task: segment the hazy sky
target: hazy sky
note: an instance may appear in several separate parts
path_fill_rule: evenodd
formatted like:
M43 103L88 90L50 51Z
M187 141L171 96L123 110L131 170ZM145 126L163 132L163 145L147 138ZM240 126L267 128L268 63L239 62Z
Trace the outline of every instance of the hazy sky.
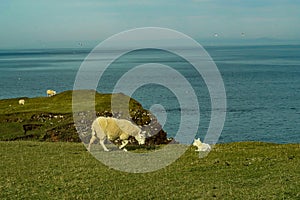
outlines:
M196 39L208 39L214 37L214 33L218 33L219 38L232 39L237 39L241 37L241 33L245 33L245 37L250 38L268 38L296 40L300 39L300 0L84 0L0 0L0 48L29 47L27 48L42 47L48 47L58 45L75 45L79 42L88 43L85 41L100 41L108 37L121 31L138 27L151 26L156 26L174 29L182 32Z

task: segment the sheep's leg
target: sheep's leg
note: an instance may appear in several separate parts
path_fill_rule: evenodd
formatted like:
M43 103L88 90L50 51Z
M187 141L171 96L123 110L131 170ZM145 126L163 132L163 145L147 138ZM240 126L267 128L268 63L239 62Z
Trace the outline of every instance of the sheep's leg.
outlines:
M128 143L130 141L126 140L122 140L122 145L118 148L120 149L124 148L123 150L126 151L128 151L123 147L125 147Z
M108 150L104 143L105 140L100 140L100 142L99 142L103 148L105 152L106 150L108 153L109 149Z
M95 141L97 138L94 134L91 139L87 149L88 149L89 152L91 150L91 146Z

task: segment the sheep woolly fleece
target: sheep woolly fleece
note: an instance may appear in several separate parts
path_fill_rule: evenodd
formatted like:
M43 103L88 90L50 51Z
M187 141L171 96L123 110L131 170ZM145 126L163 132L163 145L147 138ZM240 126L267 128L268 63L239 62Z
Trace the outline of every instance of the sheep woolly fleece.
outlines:
M56 95L56 91L52 90L47 90L46 92L48 97L50 97Z
M128 139L130 135L135 136L140 133L141 129L138 127L132 124L130 121L121 119L109 118L100 117L95 121L99 123L98 124L94 124L92 125L96 125L92 127L99 126L103 131L104 129L105 134L108 138L108 139L113 141L119 138L122 140L126 140Z
M129 136L133 136L139 143L140 144L144 144L145 140L145 138L141 134L141 130L140 128L129 121L124 119L119 119L108 117L109 118L103 117L97 117L99 118L95 119L92 125L92 137L89 144L88 149L90 151L91 144L97 139L95 138L99 138L100 142L100 143L105 151L109 150L105 147L104 142L107 138L112 141L113 141L119 138L122 142L122 147L121 145L120 149L126 146L127 145Z
M24 105L25 104L25 100L24 99L20 99L18 103L20 104L18 105Z
M209 144L203 143L201 141L199 137L198 139L194 139L193 146L195 146L198 148L194 151L200 151L198 152L205 151L209 151L211 150L211 146Z

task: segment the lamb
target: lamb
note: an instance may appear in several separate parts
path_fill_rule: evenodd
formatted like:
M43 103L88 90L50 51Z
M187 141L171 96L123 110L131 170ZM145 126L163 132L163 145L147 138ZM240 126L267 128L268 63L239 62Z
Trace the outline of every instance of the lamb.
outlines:
M124 147L128 144L128 140L129 136L133 136L138 142L141 145L145 144L145 137L142 133L141 135L141 130L140 128L129 121L124 119L118 119L110 117L97 117L92 124L92 137L88 146L88 151L92 150L91 149L91 146L97 138L100 140L99 142L105 151L109 151L105 145L104 143L106 139L113 141L117 140L115 139L119 139L122 141L122 145L118 148L120 149L124 149L122 150L127 151Z
M200 151L198 152L203 151L209 151L211 150L211 146L209 145L210 144L202 143L199 137L198 139L194 139L193 146L197 146L195 147L199 148L194 151Z
M18 103L20 104L18 105L24 105L25 104L25 100L24 99L20 99Z
M46 92L48 97L50 97L56 95L56 91L52 90L47 90Z

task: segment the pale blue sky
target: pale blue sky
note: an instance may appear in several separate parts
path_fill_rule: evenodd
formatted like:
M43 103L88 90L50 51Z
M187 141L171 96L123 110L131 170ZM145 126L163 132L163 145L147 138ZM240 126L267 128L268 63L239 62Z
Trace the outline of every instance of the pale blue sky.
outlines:
M289 40L300 40L300 0L159 0L88 0L84 1L72 0L0 0L0 48L33 48L59 46L75 46L80 42L89 45L94 45L86 41L100 41L108 37L121 31L138 27L155 26L169 28L182 32L196 39L203 40L208 40L213 39L214 33L218 33L220 39L240 39L242 31L248 39L262 38L271 38Z

